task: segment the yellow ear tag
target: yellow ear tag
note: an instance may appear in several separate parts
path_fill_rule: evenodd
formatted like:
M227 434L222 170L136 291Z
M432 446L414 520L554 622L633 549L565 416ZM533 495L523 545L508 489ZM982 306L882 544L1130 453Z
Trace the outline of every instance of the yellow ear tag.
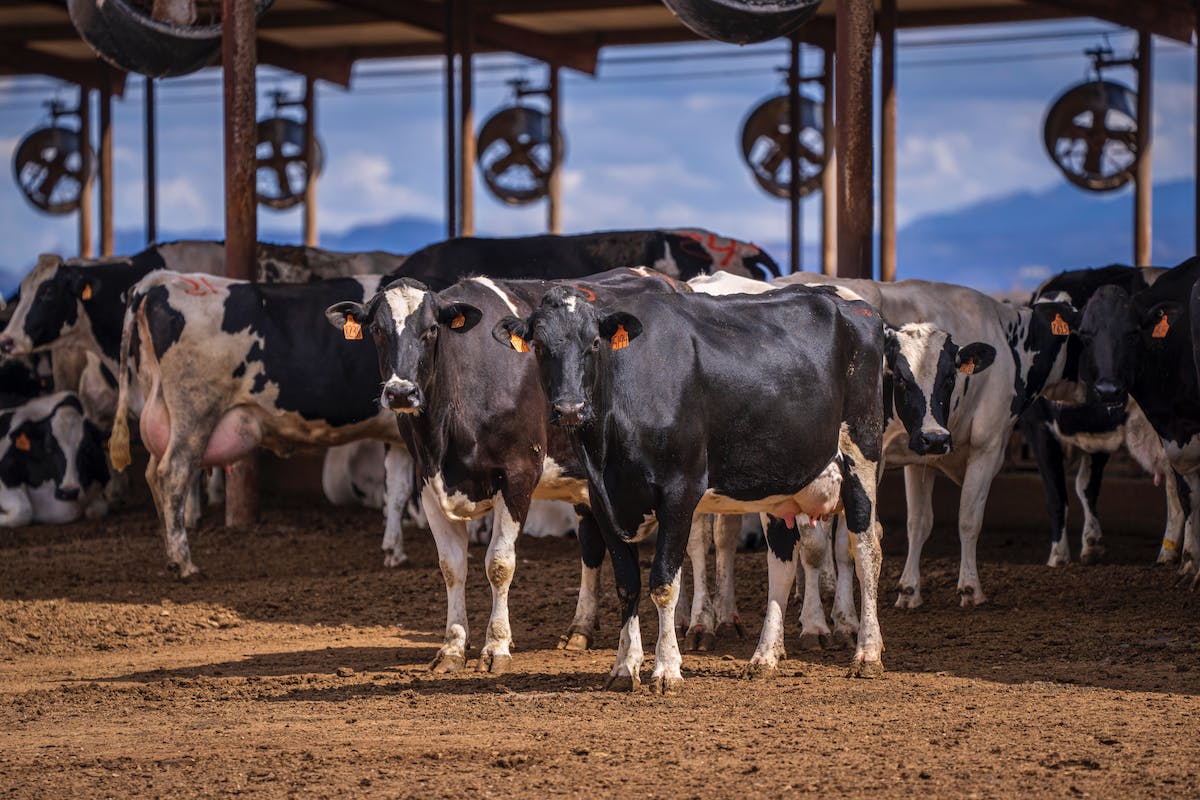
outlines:
M27 435L22 433L17 436L14 441L14 445L18 450L25 451L29 451L31 448L31 443Z
M1159 321L1155 326L1152 332L1152 338L1159 339L1165 338L1167 336L1170 327L1167 315L1163 313Z
M362 340L362 332L361 325L354 320L353 316L347 315L346 321L343 327L344 338L348 340Z
M973 374L975 370L975 361L972 359L959 365L959 372L965 375L969 376Z
M612 346L612 350L618 350L627 347L629 343L629 336L623 325L618 325L611 339Z
M1056 336L1069 336L1070 330L1068 323L1062 319L1061 314L1056 313L1055 319L1051 322L1051 331Z
M510 343L514 350L521 353L529 352L529 347L525 340L516 334L511 332L510 333Z
M85 284L81 292L81 296L82 300L87 301L91 299L93 295L93 291L90 284Z
M453 319L450 325L451 328L455 329L462 328L465 324L465 315L461 313Z

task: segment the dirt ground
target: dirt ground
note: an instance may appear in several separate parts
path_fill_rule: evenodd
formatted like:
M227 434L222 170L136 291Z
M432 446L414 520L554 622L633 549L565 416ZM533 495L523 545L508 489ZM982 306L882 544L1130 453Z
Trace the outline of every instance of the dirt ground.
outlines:
M1043 531L985 530L980 568L990 606L964 612L956 599L957 541L952 529L936 531L925 567L925 609L904 613L891 607L904 549L903 533L889 529L882 587L886 675L875 681L847 680L848 651L795 652L773 682L746 682L739 675L754 642L720 641L715 654L685 654L683 694L669 698L602 691L616 637L616 598L606 569L600 649L574 655L554 647L573 612L578 572L574 541L521 540L511 604L516 646L511 674L433 676L426 670L444 626L444 592L429 534L409 533L411 566L393 571L381 567L378 514L276 502L252 531L225 531L209 516L192 543L205 579L183 585L167 575L152 513L131 510L98 522L0 533L0 796L25 797L462 797L589 796L705 797L803 795L894 797L1200 797L1200 597L1171 588L1173 570L1151 567L1157 542L1109 531L1111 564L1052 571L1043 566ZM741 613L754 638L765 601L765 557L747 552L737 560ZM474 645L480 644L491 596L474 548L468 597ZM643 636L653 651L654 614L643 611ZM798 640L795 607L789 610L789 644Z

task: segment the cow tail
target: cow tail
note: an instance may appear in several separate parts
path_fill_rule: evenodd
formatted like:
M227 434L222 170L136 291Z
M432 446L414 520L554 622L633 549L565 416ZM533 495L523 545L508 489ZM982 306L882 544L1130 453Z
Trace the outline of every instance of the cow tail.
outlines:
M136 323L137 310L142 298L136 294L131 297L127 307L123 327L119 355L118 386L118 397L112 432L109 442L109 457L114 469L122 473L131 463L130 445L129 416L129 373L131 365L129 349L132 337L133 327Z

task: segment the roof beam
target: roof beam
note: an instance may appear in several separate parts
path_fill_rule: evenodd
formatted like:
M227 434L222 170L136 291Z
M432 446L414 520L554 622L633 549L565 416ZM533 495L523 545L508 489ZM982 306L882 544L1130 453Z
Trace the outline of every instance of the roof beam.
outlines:
M36 50L17 44L12 44L0 49L0 62L12 68L15 72L27 74L41 74L76 84L89 89L98 89L111 83L112 91L115 96L123 96L126 73L111 67L97 59L70 59Z
M1137 30L1141 30L1190 44L1196 24L1195 12L1187 7L1184 2L1164 2L1160 0L1141 0L1137 3L1124 0L1036 0L1037 4L1065 10L1081 16L1091 16Z
M354 59L345 48L312 49L308 48L296 48L259 37L256 46L259 63L278 67L316 79L327 81L345 88L349 88Z
M489 17L479 17L474 24L475 38L483 44L589 74L595 74L597 59L597 48L585 45L577 38L555 37L503 23ZM438 4L416 0L400 3L389 0L334 0L339 4L362 11L370 12L382 18L445 35L444 9Z

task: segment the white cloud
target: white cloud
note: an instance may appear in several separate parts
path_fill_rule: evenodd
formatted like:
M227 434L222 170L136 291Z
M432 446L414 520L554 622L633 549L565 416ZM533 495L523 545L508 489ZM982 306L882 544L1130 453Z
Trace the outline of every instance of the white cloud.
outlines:
M184 230L192 230L209 227L218 224L213 210L199 189L188 177L179 176L159 181L157 196L159 214L164 223L159 226L165 228L173 228L177 226Z
M385 220L403 214L437 215L441 210L438 198L413 188L396 179L394 167L387 157L380 154L357 150L339 156L322 177L319 187L320 215L322 230L341 230L355 224Z

